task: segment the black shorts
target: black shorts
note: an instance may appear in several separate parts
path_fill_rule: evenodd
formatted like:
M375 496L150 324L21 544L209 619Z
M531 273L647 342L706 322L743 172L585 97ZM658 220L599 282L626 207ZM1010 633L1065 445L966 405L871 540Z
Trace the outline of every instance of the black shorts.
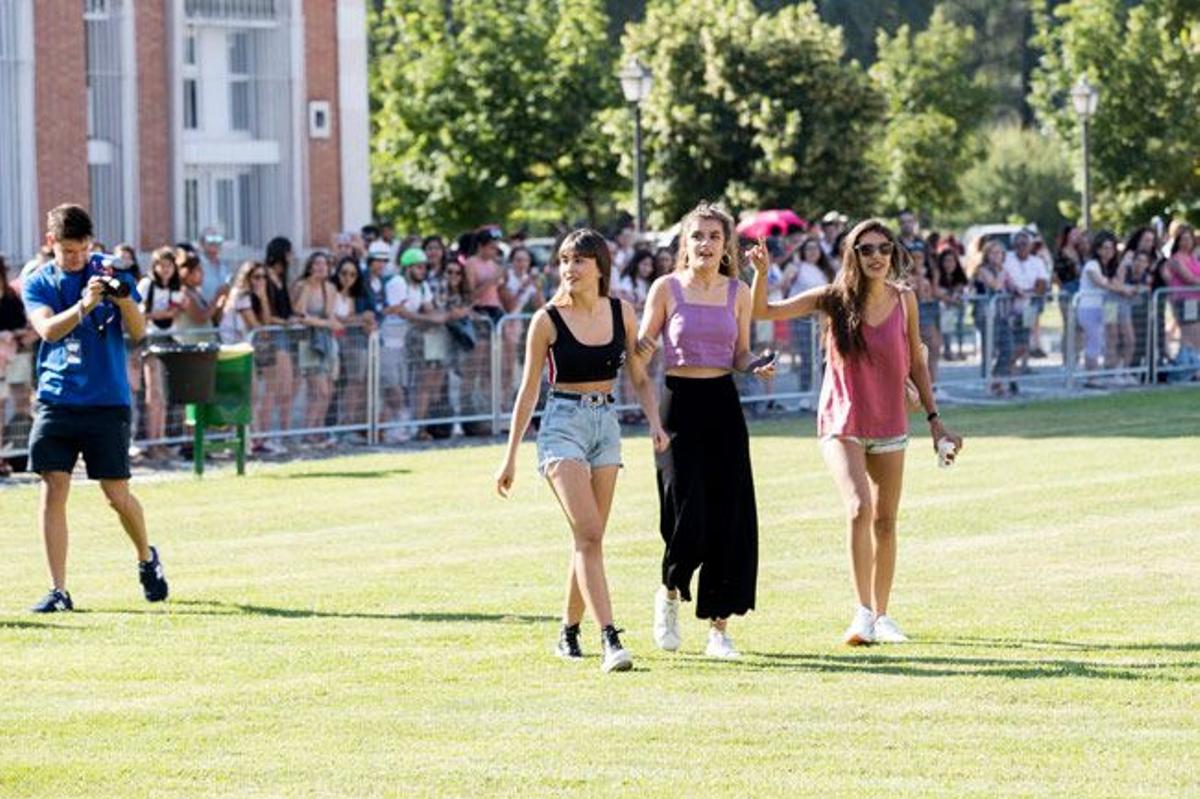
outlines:
M88 478L94 480L127 479L131 477L129 451L131 436L131 412L129 406L70 406L38 404L29 437L29 469L34 472L73 472L79 454L83 455Z

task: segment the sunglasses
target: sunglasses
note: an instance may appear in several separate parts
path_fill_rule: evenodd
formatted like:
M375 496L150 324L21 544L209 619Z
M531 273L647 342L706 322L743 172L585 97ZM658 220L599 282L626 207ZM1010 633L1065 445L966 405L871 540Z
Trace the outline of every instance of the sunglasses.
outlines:
M444 272L448 276L462 276L463 273L462 270L456 269L449 269Z
M890 242L885 242L878 244L859 244L854 247L855 252L862 257L872 257L877 253L884 256L889 256L893 253L894 245Z

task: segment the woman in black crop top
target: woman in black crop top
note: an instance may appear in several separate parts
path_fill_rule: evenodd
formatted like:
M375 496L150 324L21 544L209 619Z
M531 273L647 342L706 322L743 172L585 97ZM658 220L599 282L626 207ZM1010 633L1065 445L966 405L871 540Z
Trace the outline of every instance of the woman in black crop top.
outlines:
M659 422L654 388L646 374L643 361L635 358L637 318L630 303L609 297L610 255L605 239L594 230L582 229L570 233L561 244L557 255L562 283L550 303L533 316L529 329L522 382L513 411L507 450L496 476L497 492L507 498L515 478L517 450L538 401L543 364L548 364L551 389L538 434L538 471L547 479L565 513L573 534L574 546L568 573L567 594L556 654L571 661L582 657L579 626L586 607L601 628L602 671L624 671L632 667L632 658L622 646L614 624L603 562L602 541L621 462L619 425L612 407L612 389L622 364L628 363L635 391L650 423L655 450L663 451L668 440Z

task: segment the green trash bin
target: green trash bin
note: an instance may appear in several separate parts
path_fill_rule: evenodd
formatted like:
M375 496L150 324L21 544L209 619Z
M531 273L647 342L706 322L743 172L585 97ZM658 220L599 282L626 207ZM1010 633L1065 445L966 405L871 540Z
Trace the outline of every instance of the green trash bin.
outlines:
M221 345L215 364L215 384L211 401L186 405L186 423L194 427L193 461L195 473L200 476L203 472L207 428L234 425L237 434L234 442L238 475L244 475L248 425L252 415L253 348L249 343L231 345Z

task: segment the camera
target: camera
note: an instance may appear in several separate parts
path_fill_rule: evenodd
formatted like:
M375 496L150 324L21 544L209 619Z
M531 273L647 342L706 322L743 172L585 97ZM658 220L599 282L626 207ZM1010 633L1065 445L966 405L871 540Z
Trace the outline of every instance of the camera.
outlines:
M101 275L100 277L102 284L102 297L121 299L130 296L131 292L131 287L126 283L113 276L107 275Z
M118 278L115 273L121 267L121 263L118 259L100 254L94 254L88 261L88 277L96 276L100 278L102 285L102 296L106 298L122 299L131 295L131 287L129 283Z

